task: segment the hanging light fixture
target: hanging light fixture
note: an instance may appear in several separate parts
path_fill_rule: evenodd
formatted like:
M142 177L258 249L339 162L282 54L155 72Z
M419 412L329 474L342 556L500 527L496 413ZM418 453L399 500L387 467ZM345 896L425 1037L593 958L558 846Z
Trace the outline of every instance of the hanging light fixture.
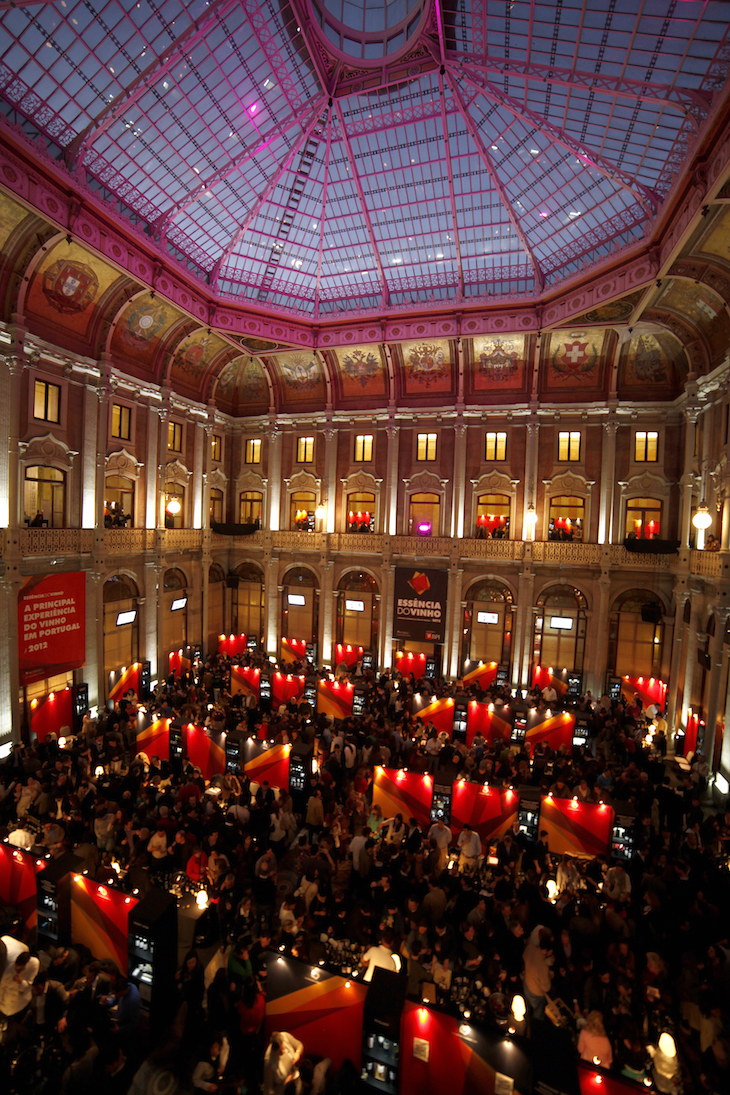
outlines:
M526 518L526 523L531 526L534 526L537 522L537 514L534 505L530 504L527 511Z
M695 528L699 530L705 530L712 524L712 518L706 504L702 503L698 508L692 520L692 523Z
M174 516L178 515L181 511L181 502L175 497L171 497L166 504L166 511L170 514Z

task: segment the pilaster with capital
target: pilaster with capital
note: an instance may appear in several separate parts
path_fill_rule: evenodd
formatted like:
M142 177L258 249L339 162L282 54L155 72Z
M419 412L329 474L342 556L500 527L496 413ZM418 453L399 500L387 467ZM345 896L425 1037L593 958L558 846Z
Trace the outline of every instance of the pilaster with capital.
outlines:
M463 568L459 567L458 560L452 557L448 578L447 595L447 611L445 625L444 650L448 655L447 664L442 667L442 673L453 678L461 677L460 667L461 627L462 612L461 589L463 574Z
M669 688L667 698L668 747L673 754L674 748L674 737L677 727L677 707L679 695L679 677L685 638L684 611L685 605L689 597L688 589L674 591L675 602L674 633L669 679Z
M279 561L277 556L272 556L265 562L265 611L266 615L265 642L266 654L279 658L278 631L278 621L280 597L284 588L278 584Z
M332 559L325 559L320 562L322 577L322 584L320 598L319 623L319 634L320 664L327 665L332 665L334 601L333 585L334 573L334 567Z
M158 522L158 492L160 481L160 474L158 466L158 454L160 409L150 404L147 409L147 441L146 464L146 492L145 525L148 529L156 529Z
M98 563L95 559L95 569L86 571L86 603L85 622L86 630L84 679L88 685L89 693L89 706L103 707L106 698L107 684L105 677L104 652L104 615L103 592L106 576L104 570L96 569Z
M452 488L451 536L462 538L464 534L464 527L465 515L464 511L466 478L466 456L467 426L460 414L454 427L455 437Z
M387 440L387 467L384 532L388 535L398 535L397 522L399 477L398 473L399 455L399 427L392 421L385 429Z
M531 646L535 611L533 607L534 591L534 573L528 559L520 572L517 603L518 609L515 621L512 688L527 688L530 683L530 671L532 659Z
M711 770L715 770L714 758L720 708L720 690L723 674L723 650L730 607L726 605L713 607L714 633L711 639L709 651L710 661L710 676L706 707L705 730L702 751L710 766Z
M23 580L18 569L14 568L11 577L6 569L5 576L0 583L0 710L3 714L0 723L0 747L6 746L9 741L18 742L21 738L21 721L19 677L18 595L23 584Z
M690 543L691 530L692 502L695 480L694 473L694 450L696 423L700 412L700 407L696 400L696 396L688 384L688 402L684 412L685 418L685 440L683 474L681 481L681 507L680 530L682 546L687 548Z
M162 641L163 613L162 580L164 572L164 565L156 559L145 562L144 571L144 595L145 599L143 619L144 646L146 657L150 662L152 679L164 677L167 675L165 667L161 668L160 651Z
M7 355L0 359L5 364L0 371L2 378L0 389L0 436L7 438L7 444L0 445L0 527L17 528L20 520L19 489L19 428L21 419L20 406L21 399L22 377L26 364L21 355Z
M273 423L266 433L269 447L268 454L268 476L270 487L268 494L269 500L269 510L267 526L270 531L279 531L281 522L281 493L282 437L281 433Z
M593 635L592 651L586 661L589 671L589 684L584 682L584 691L588 688L596 695L601 696L605 690L608 666L609 606L611 582L610 573L603 569L597 582L598 592L598 607L593 619L593 626L588 628L588 636Z
M536 525L528 523L528 512L531 506L536 507L537 460L538 452L539 422L536 413L532 412L526 427L525 482L523 504L522 531L522 538L526 541L534 541L536 534Z
M395 565L391 563L388 558L388 562L384 560L382 569L383 581L383 592L381 604L379 643L380 651L379 661L383 670L392 668L393 658L394 595Z
M616 439L618 424L616 414L612 410L604 424L603 445L600 492L599 511L598 544L613 544L613 534L615 499L615 467Z
M335 529L336 507L337 459L338 449L338 430L329 424L323 431L325 439L325 459L324 464L325 470L324 485L321 495L321 502L325 507L326 511L325 524L325 532L334 533Z
M697 662L696 652L698 640L699 627L704 600L703 596L696 591L691 591L691 614L687 632L685 648L683 653L684 671L682 704L680 721L682 726L686 728L689 709L694 706L693 701L693 692L695 673Z

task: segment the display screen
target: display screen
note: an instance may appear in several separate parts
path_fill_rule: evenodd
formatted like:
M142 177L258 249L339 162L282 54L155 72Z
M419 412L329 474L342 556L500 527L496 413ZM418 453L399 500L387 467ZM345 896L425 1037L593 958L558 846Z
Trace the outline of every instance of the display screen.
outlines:
M484 624L499 624L499 617L498 613L486 611L477 611L477 622Z
M353 699L353 707L352 712L354 716L360 716L364 714L366 709L366 697L364 692L358 690L354 692Z
M289 789L293 791L303 791L306 786L307 773L304 761L300 756L290 756L289 761Z
M293 594L289 593L287 598L288 600L288 604L296 606L306 606L306 601L305 596L301 594Z
M364 602L361 600L352 600L346 599L345 604L346 610L356 612L364 612Z
M171 611L177 611L182 609L186 607L187 603L187 597L183 597L174 600L171 605Z
M259 690L260 699L271 699L271 681L269 676L262 673L260 677Z
M552 616L550 619L550 626L552 629L563 630L571 630L573 627L573 619L568 617Z
M136 609L118 613L116 620L116 626L124 626L133 623L136 618L137 612Z
M433 796L430 814L430 818L432 822L443 820L445 824L449 825L451 818L451 802L452 796L450 791L446 792L442 792L436 791Z

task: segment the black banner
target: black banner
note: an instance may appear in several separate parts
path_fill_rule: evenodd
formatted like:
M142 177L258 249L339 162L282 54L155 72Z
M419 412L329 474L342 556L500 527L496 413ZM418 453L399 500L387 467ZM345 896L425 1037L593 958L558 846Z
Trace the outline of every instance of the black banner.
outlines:
M440 570L422 570L411 567L396 567L394 594L394 638L428 642L443 643L445 638L448 572Z

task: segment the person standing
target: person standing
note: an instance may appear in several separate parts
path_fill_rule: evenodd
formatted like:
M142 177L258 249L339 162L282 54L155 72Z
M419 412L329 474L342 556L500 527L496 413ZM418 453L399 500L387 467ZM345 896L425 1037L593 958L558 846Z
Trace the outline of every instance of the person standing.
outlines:
M272 1034L264 1056L264 1068L263 1095L282 1095L288 1083L298 1078L298 1064L302 1057L304 1048L303 1043L287 1032L276 1032Z
M437 870L440 872L446 868L448 860L448 850L452 840L452 834L451 829L447 826L441 817L430 828L428 834L428 839L434 842L438 850L438 859Z

